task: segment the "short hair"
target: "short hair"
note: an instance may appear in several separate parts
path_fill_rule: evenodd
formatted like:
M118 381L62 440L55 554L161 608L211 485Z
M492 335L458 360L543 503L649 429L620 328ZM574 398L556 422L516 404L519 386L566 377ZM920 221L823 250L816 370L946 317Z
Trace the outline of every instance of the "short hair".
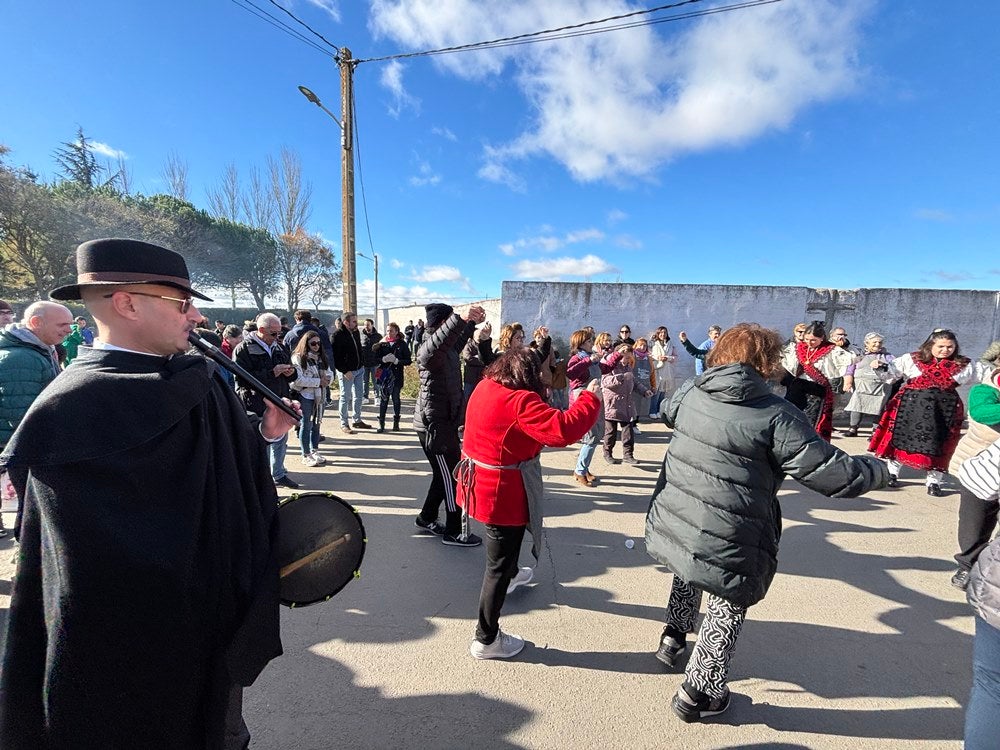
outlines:
M82 321L82 322L86 322L86 318L83 316L78 316L73 320L78 323Z
M498 346L501 351L506 351L510 346L511 341L516 333L520 331L523 335L523 326L518 322L515 323L504 325L501 331L498 341Z
M356 319L358 315L354 312L350 311L346 311L342 313L341 318L342 322L346 322L350 319Z
M287 326L288 320L287 316L282 316L278 319L282 327Z
M296 321L301 323L310 321L312 316L311 311L301 309L294 312L294 317Z
M309 319L312 324L317 326L322 325L322 324L321 320L317 317L313 316Z
M234 324L230 324L225 327L223 331L223 338L234 338L242 335L243 331L240 327Z
M220 319L216 319L215 322L217 324L221 324L226 325L224 321Z
M777 331L765 328L757 323L748 323L744 322L735 325L723 332L713 348L706 357L706 364L709 368L738 363L750 366L766 379L772 379L781 369L782 339Z
M573 332L570 337L569 345L571 353L581 350L584 343L593 339L592 331L585 328Z
M948 329L938 328L933 331L923 343L917 351L917 359L923 363L931 363L934 359L931 349L935 342L943 339L953 341L955 345L955 349L950 358L951 359L961 364L967 364L969 359L961 355L958 341L954 332Z
M716 331L720 333L720 335L722 331L722 327L716 324L714 324L710 326L709 325L708 332L710 334L714 331Z
M374 323L375 323L373 319L365 319L365 324L371 323L374 327Z
M280 324L280 319L274 314L269 312L265 312L258 315L255 321L256 327L257 329L274 325L275 324Z
M390 328L395 328L397 332L401 331L399 325L394 322L389 322L386 327L387 329Z
M526 390L538 394L541 398L545 399L545 386L542 382L538 369L538 363L535 353L524 347L516 347L507 351L487 367L483 373L483 378L495 381L505 387L515 390Z

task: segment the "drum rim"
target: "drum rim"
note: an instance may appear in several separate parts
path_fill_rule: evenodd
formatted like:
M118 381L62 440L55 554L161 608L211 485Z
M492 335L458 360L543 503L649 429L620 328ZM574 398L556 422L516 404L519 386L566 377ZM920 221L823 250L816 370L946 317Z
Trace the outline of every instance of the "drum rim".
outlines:
M280 500L277 507L280 508L304 497L311 496L317 496L336 501L345 506L353 513L361 529L361 552L353 571L353 575L349 577L334 591L321 597L308 601L298 601L286 599L280 596L281 589L280 578L279 582L279 599L281 604L291 609L300 608L323 602L328 601L341 591L352 581L360 578L360 569L364 559L368 541L367 532L360 514L354 505L330 491L309 490L302 492L296 492Z

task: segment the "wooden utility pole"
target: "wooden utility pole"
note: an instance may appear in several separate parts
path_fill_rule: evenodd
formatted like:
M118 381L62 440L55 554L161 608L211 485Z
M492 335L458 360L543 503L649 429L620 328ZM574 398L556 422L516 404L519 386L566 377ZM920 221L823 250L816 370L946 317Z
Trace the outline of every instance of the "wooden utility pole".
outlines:
M354 169L353 162L353 76L354 64L350 49L342 46L339 57L339 64L341 72L342 136L342 267L343 311L358 312L356 282Z

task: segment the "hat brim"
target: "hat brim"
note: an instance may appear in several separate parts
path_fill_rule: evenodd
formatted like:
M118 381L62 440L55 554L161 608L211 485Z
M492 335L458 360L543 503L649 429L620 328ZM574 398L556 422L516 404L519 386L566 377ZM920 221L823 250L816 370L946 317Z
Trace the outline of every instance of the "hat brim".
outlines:
M76 284L61 286L49 292L49 299L63 301L77 301L82 300L81 289L85 287L96 287L125 286L141 284L150 284L173 287L201 300L211 302L215 300L184 285L158 279L137 279L123 282L95 282L84 284Z

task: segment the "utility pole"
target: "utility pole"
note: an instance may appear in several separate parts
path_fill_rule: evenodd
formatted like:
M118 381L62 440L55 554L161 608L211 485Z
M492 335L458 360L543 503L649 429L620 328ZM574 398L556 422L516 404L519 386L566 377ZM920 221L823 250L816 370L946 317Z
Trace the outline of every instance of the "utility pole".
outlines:
M354 63L350 50L346 47L342 47L339 56L339 65L341 73L342 135L342 267L343 311L358 312L357 305L355 242L355 207L353 151L353 77Z

